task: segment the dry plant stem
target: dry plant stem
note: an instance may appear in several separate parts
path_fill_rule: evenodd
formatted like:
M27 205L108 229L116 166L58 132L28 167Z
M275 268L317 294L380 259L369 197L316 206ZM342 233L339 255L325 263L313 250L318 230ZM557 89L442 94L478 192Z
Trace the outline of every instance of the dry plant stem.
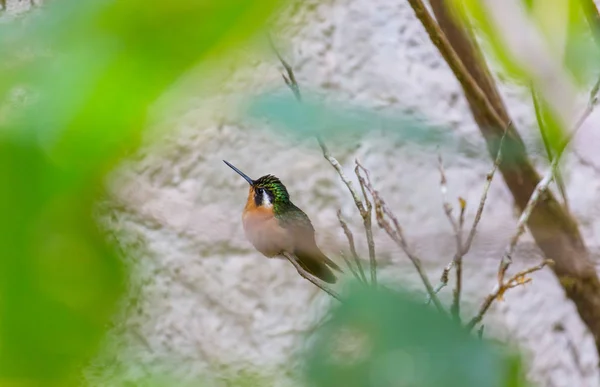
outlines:
M341 302L342 302L340 295L336 292L334 290L330 289L320 281L307 272L296 260L294 256L284 253L283 256L291 263L292 263L300 275L301 276L330 295L334 298Z
M361 278L358 273L354 268L350 260L348 259L343 251L340 251L340 255L344 261L346 265L349 269L355 278L361 283L366 283Z
M423 283L430 298L440 313L446 314L446 313L433 288L429 279L422 266L420 258L412 251L408 245L404 236L403 231L396 217L389 209L377 191L373 188L368 170L361 165L359 161L356 161L357 166L365 173L364 186L373 199L374 203L376 217L379 227L383 229L390 237L405 253L417 271ZM386 219L387 218L391 219L392 224Z
M480 322L495 300L503 296L504 293L509 289L531 282L531 278L526 277L527 275L540 270L544 268L545 266L553 264L553 260L545 260L540 264L517 273L507 281L498 285L492 293L488 295L482 304L476 316L471 319L467 324L466 327L468 331L472 330L476 324Z
M464 247L465 249L465 253L469 251L472 244L477 231L477 227L481 219L485 206L490 187L496 172L502 160L502 152L501 152L506 136L506 131L501 138L495 160L493 166L491 170L486 176L486 180L475 217Z
M440 279L440 283L434 288L434 294L438 294L448 283L450 270L454 267L454 260L452 260L444 269L443 271ZM427 305L431 302L431 298L428 294L426 302Z
M338 210L337 214L339 222L348 240L349 245L352 256L357 267L358 273L355 271L349 261L346 262L347 265L357 279L367 284L368 283L358 255L356 249L353 235L347 224L343 219L340 210Z
M377 286L376 269L376 263L374 245L371 222L372 218L370 204L365 196L367 206L366 210L361 200L351 181L346 177L340 164L330 153L326 145L320 136L317 133L315 136L325 158L334 168L350 192L357 208L363 220L366 236L369 248L370 264L371 282L373 286ZM282 57L274 45L269 35L269 41L273 50L277 56L286 71L287 75L282 75L286 84L292 91L299 102L302 101L300 90L294 73L292 68ZM362 268L357 261L361 271L362 273Z
M456 286L453 292L453 300L450 310L453 317L458 320L460 313L460 296L462 284L462 256L463 252L462 241L462 227L464 223L464 214L466 205L463 205L463 200L459 198L461 210L458 223L454 218L452 214L453 209L447 198L447 182L441 154L438 154L438 167L440 174L440 187L442 198L444 212L452 227L456 241L456 252L453 258L451 266L450 263L442 274L441 283L448 282L448 274L449 270L452 266L456 267ZM437 288L433 290L437 295ZM440 288L444 286L443 284Z
M376 262L374 248L374 244L371 225L371 211L366 209L351 181L346 176L339 162L332 156L331 156L327 147L321 139L317 137L318 142L322 150L324 158L332 165L348 189L361 216L362 217L369 249L370 259L371 283L373 286L377 286L376 273ZM360 271L364 274L359 260L357 260L357 265L359 265ZM367 200L367 206L371 204Z
M462 256L457 255L454 260L456 269L456 283L455 288L453 291L453 300L451 306L451 313L455 320L460 321L460 302L462 287Z
M452 215L453 208L447 199L447 179L446 177L441 154L438 154L438 169L440 173L440 188L442 199L444 212L452 227L455 235L457 246L461 246L461 236L459 230L459 225L456 221Z
M270 35L268 33L267 36L271 48L284 68L287 74L282 74L283 79L286 84L291 90L298 101L302 101L300 90L292 68L287 61L285 61L275 46Z
M368 198L365 187L365 181L359 171L359 161L356 159L355 173L358 179L367 209L363 213L361 210L361 216L363 219L363 224L365 229L368 246L370 264L371 284L376 287L377 285L377 280L376 273L377 263L375 253L375 246L372 231L372 204Z
M453 315L458 318L460 311L460 300L462 284L462 259L469 251L477 231L477 227L481 219L487 198L488 193L495 174L502 159L502 154L501 150L506 136L506 131L500 141L492 169L486 176L486 181L479 203L475 217L467 238L466 242L463 242L462 235L466 205L463 199L459 198L461 206L458 227L454 227L455 223L447 208L450 206L445 199L446 187L447 181L443 167L444 166L440 155L438 159L441 178L440 184L444 201L444 209L455 231L457 240L457 252L452 260L444 269L440 279L440 282L434 291L436 295L443 287L447 286L449 273L452 268L456 265L456 287L453 294L453 303L451 309ZM428 299L427 304L431 301Z

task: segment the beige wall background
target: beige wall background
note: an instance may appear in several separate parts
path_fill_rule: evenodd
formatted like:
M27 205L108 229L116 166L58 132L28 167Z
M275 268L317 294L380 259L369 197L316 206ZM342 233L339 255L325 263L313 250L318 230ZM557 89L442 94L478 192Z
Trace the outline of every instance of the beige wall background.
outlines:
M354 230L361 253L366 256L360 218L345 187L312 140L299 141L266 125L250 124L236 109L240 94L282 87L279 62L268 50L236 53L245 65L229 73L225 65L207 79L192 76L182 82L185 98L174 105L162 100L151 114L152 131L161 141L150 143L117 170L107 184L113 197L105 221L118 234L134 272L129 296L105 343L105 348L85 374L95 385L138 385L150 372L172 374L191 382L211 371L210 385L225 385L226 377L256 369L280 386L294 385L292 378L298 367L297 355L302 349L302 335L316 326L332 300L298 275L288 262L263 258L244 238L240 216L246 197L246 184L220 161L226 158L253 177L273 173L285 182L294 202L308 213L317 231L318 242L326 253L333 255L347 246L335 214L340 207ZM405 1L401 0L308 0L295 3L293 15L275 41L294 67L301 86L318 92L326 99L346 99L389 112L412 110L464 137L466 147L444 153L450 198L463 197L469 202L468 224L472 219L491 162L456 81ZM485 319L486 333L519 346L528 358L531 379L541 386L597 386L599 377L594 342L550 271L535 273L533 283L509 292L504 302L497 303ZM437 282L442 269L452 258L455 243L442 209L436 153L431 149L417 148L388 133L373 131L367 136L352 136L329 143L330 149L351 177L356 156L370 169L378 189L399 218L412 245L418 250L432 279ZM476 242L466 260L466 318L493 287L497 264L516 224L511 197L500 178L492 186ZM600 175L569 153L563 167L572 209L593 252L598 250ZM377 229L375 235L382 277L388 282L421 289L407 258ZM526 90L504 84L500 87L518 128L529 144L535 143L534 118ZM600 166L600 112L593 113L575 140L575 151ZM513 269L534 264L541 256L527 234L519 245ZM6 1L11 16L28 8L30 1ZM442 291L442 298L449 301L450 287ZM538 159L540 171L548 167Z

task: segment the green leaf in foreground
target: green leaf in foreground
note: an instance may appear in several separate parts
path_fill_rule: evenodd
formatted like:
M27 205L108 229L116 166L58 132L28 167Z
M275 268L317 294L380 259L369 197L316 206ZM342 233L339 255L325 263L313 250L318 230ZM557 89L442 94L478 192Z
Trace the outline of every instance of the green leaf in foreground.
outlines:
M307 358L307 378L317 386L373 387L400 386L425 387L512 387L525 386L519 358L492 346L486 341L469 334L457 324L404 294L385 290L375 290L357 286L350 293L345 302L334 308L332 318L317 333L316 340Z
M108 1L53 0L39 10L0 25L0 51L3 56L2 70L11 75L0 78L0 250L0 385L68 385L79 377L78 369L94 354L124 291L128 273L115 253L107 244L92 215L95 202L102 197L105 174L125 156L136 149L152 104L193 66L236 45L256 32L280 2L276 0L232 0L206 1L178 0L150 3L140 0ZM8 97L18 88L26 88L27 104L12 103Z

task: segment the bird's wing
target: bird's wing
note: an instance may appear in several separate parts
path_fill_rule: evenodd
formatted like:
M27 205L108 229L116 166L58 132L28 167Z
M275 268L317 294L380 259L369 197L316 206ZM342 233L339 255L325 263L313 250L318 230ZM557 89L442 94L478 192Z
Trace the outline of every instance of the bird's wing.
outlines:
M292 204L293 207L289 208L284 219L280 220L280 225L290 231L293 236L295 244L295 254L302 257L306 260L310 258L310 260L316 260L317 263L324 263L336 270L342 272L338 265L323 254L316 244L315 237L315 230L308 216L301 210Z
M314 236L315 230L310 220L306 214L292 203L290 203L290 207L285 212L285 216L278 217L279 223L282 227L289 230L297 237L302 239L306 239L306 243L314 243Z

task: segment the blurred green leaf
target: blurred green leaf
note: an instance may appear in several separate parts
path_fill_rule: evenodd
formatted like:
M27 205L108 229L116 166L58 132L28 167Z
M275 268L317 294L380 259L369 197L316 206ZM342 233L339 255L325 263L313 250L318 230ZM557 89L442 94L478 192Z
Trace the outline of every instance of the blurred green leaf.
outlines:
M532 98L537 122L547 155L549 161L552 161L553 155L557 153L564 141L564 133L558 119L556 117L549 105L539 97L537 92L532 89Z
M39 11L0 25L0 51L8 60L2 64L10 76L0 79L0 214L0 237L2 252L0 263L0 379L1 383L31 381L34 385L65 384L74 380L75 370L93 355L123 293L128 273L119 258L105 240L92 215L94 203L103 195L103 182L106 172L124 156L135 150L146 124L146 116L154 101L198 62L223 53L254 34L282 1L274 0L174 1L150 3L141 0L105 1L54 0L49 2ZM19 88L25 88L26 103L13 102L9 96Z
M396 133L400 139L420 145L456 144L455 137L445 128L428 123L413 114L392 114L375 110L355 104L338 102L327 102L320 100L304 89L302 104L297 101L291 92L286 90L258 95L249 102L247 109L248 116L255 119L266 119L279 128L287 129L300 137L314 136L318 134L324 138L334 138L340 135L348 135L373 131L382 131Z
M41 142L55 162L65 165L78 163L80 171L97 166L123 153L122 144L135 144L144 125L146 109L175 81L200 60L219 53L256 31L281 1L276 0L258 1L229 0L225 1L179 1L159 2L150 6L145 1L137 0L115 2L65 0L51 2L33 21L19 27L18 39L5 39L7 47L0 47L3 52L13 49L18 52L29 46L46 48L52 52L48 58L42 58L33 66L29 66L16 79L24 79L39 95L39 101L22 112L19 128L14 135ZM1 27L0 34L11 36L12 23ZM3 84L2 96L15 84Z
M246 110L247 116L251 119L268 121L274 128L286 130L300 138L307 138L318 135L324 139L334 140L358 134L366 134L373 131L379 131L393 134L399 141L413 146L422 147L429 151L438 149L462 154L488 161L489 156L484 147L473 143L472 139L448 128L428 122L414 113L393 113L381 111L351 103L323 101L310 92L302 90L303 98L302 103L298 102L290 91L286 90L261 94L256 96L248 102ZM510 137L505 139L503 147L503 161L513 163L519 163L524 152L522 142ZM529 144L536 152L544 148L536 138L536 143ZM496 140L490 140L489 146L494 146L493 141L501 142L501 135Z
M518 80L528 79L527 73L519 63L515 61L511 54L505 46L502 36L497 32L492 20L489 16L487 10L481 0L450 0L454 15L459 18L461 24L473 25L480 34L483 39L483 46L495 61L500 64L502 69L507 77Z
M600 57L600 51L594 42L580 0L556 0L550 3L545 0L523 0L523 4L528 13L531 22L540 32L545 39L545 44L560 61L579 86L583 86L589 83L590 76L597 74L597 64ZM502 34L497 30L482 0L452 0L453 9L458 17L474 25L484 39L484 46L493 59L497 62L508 77L522 83L528 84L531 76L512 55L509 49L505 44Z
M307 378L316 386L374 387L399 386L430 387L444 386L449 387L514 387L525 386L524 371L518 356L467 333L463 328L430 308L402 293L355 286L342 303L333 309L331 319L318 331L307 359Z

